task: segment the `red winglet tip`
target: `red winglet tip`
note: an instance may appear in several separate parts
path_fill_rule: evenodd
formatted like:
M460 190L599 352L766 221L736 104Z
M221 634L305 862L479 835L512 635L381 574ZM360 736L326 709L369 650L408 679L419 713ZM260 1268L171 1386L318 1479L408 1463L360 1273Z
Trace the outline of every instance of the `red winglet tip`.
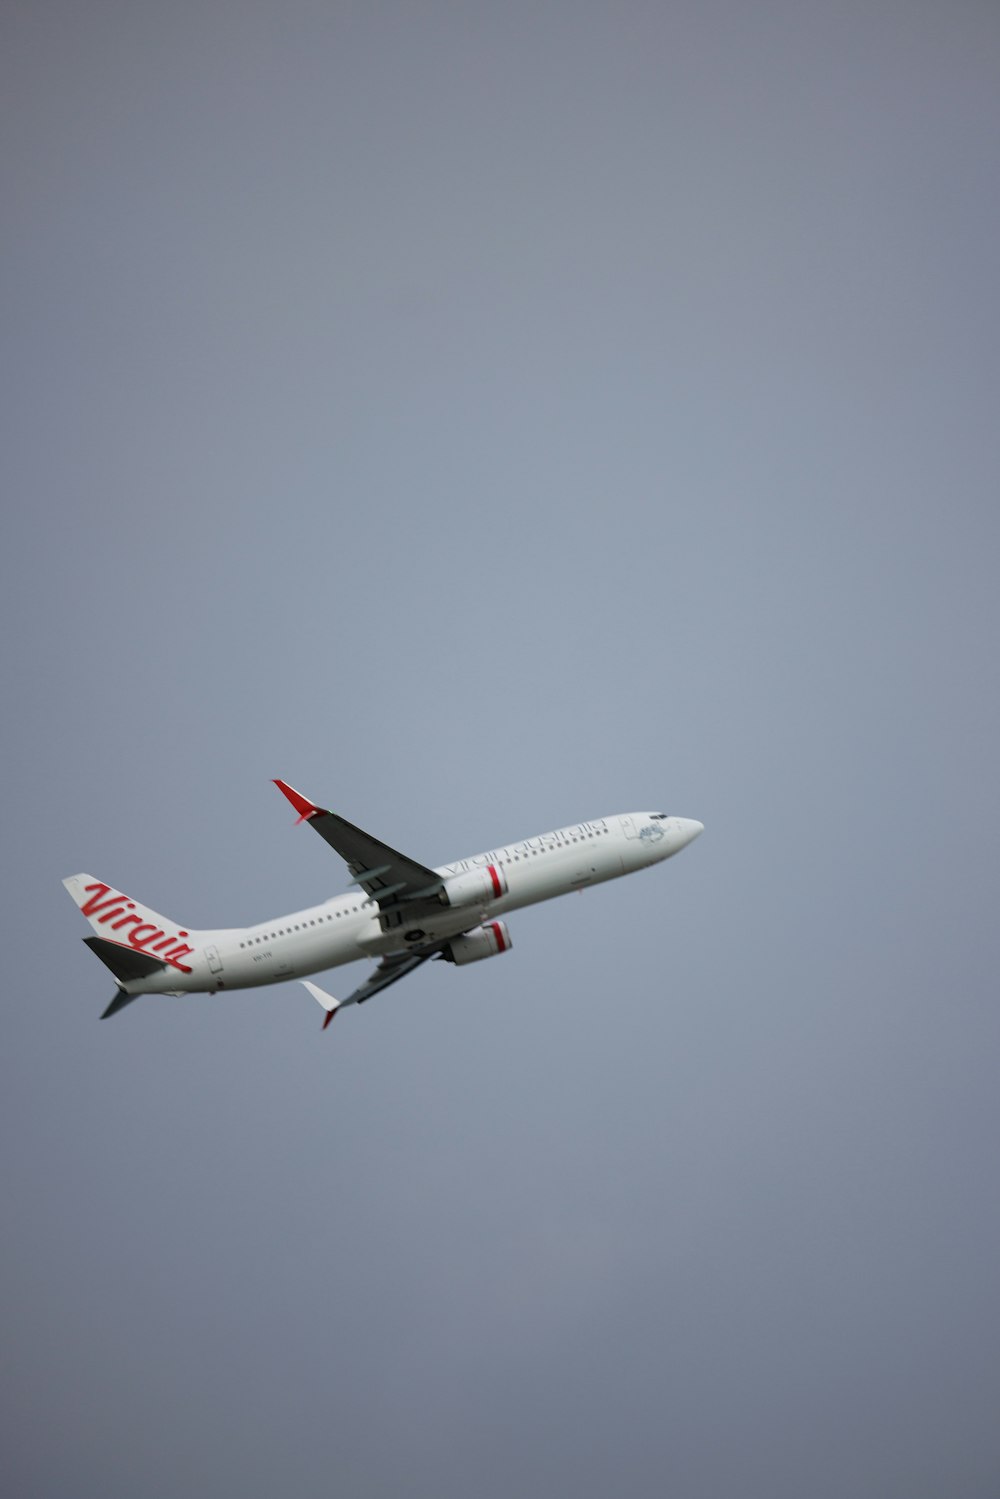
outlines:
M275 778L274 783L284 795L299 814L298 822L306 820L322 810L283 781Z
M321 1029L325 1031L335 1017L337 1011L335 1008L327 1013L322 1024Z

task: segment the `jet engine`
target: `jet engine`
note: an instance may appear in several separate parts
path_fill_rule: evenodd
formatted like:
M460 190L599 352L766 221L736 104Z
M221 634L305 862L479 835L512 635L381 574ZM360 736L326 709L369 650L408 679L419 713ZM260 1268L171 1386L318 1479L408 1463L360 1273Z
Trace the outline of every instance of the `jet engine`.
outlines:
M491 864L485 867L470 870L448 879L441 893L442 902L452 907L484 904L496 899L507 893L508 885L505 874L499 865Z
M477 927L468 932L453 939L443 951L443 956L449 961L457 965L464 965L511 950L512 943L506 923L501 920L495 920Z

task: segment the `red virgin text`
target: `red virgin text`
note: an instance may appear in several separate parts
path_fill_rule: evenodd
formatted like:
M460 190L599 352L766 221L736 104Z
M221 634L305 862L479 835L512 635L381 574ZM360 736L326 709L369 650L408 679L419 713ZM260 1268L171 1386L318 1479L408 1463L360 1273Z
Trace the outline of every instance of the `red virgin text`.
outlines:
M172 935L134 911L135 903L118 893L113 892L107 884L96 882L84 887L89 898L81 908L83 915L107 926L110 932L128 933L118 940L136 949L154 954L164 962L187 974L193 971L180 960L196 950L180 940L190 934L183 929Z

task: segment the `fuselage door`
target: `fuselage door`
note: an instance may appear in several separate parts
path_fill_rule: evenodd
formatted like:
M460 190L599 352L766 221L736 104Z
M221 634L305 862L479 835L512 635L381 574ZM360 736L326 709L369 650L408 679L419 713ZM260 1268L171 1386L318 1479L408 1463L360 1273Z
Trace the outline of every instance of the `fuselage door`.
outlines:
M223 964L217 946L208 946L205 950L210 972L216 975L221 973L223 969Z
M639 835L635 825L632 815L621 815L619 820L622 830L627 838L637 838Z

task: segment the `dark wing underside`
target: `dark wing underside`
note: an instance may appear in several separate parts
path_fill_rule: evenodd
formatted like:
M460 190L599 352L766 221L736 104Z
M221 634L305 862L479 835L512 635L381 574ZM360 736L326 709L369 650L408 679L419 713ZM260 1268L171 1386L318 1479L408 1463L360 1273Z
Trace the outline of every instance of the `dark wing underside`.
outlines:
M345 999L341 1002L341 1006L363 1003L375 995L415 970L435 954L439 947L408 952L389 956L383 959L365 981Z
M281 780L275 780L276 784L296 810L346 862L354 882L379 905L382 929L387 931L418 920L420 913L438 905L438 895L442 888L442 878L428 867L400 853L338 815L316 806Z

